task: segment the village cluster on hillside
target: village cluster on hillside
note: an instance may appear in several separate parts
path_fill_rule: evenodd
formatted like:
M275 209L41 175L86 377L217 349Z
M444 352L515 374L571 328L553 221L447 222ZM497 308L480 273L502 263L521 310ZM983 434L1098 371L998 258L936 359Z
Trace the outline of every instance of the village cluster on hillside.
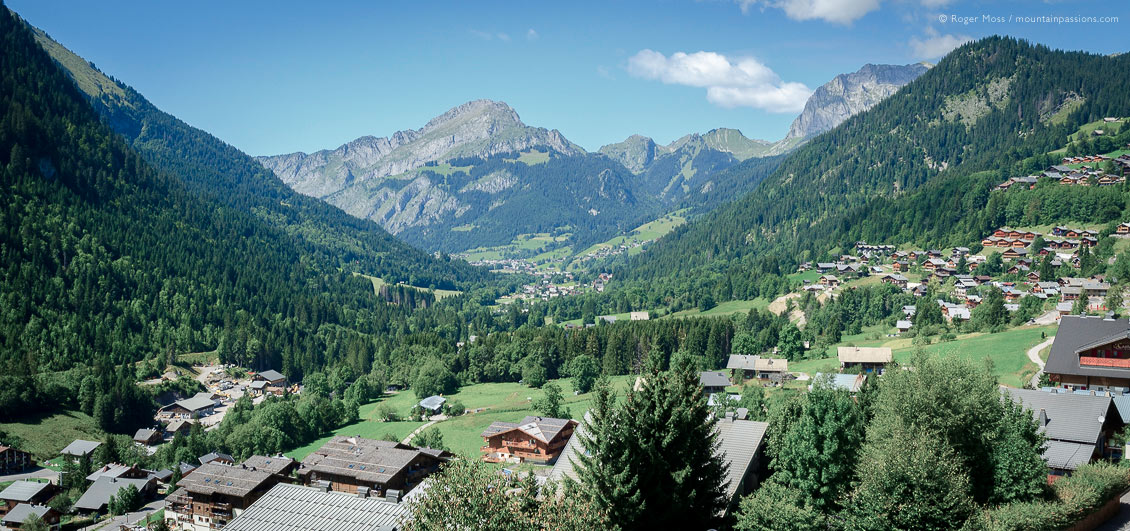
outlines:
M1130 168L1130 155L1125 154L1113 159L1103 155L1093 155L1069 157L1064 157L1061 164L1051 166L1039 174L1017 177L1012 177L996 186L995 190L1008 190L1015 186L1026 186L1032 190L1040 181L1047 181L1070 186L1108 186L1124 183L1126 179L1124 176ZM1112 163L1111 168L1115 170L1117 174L1109 172L1101 166L1108 161Z

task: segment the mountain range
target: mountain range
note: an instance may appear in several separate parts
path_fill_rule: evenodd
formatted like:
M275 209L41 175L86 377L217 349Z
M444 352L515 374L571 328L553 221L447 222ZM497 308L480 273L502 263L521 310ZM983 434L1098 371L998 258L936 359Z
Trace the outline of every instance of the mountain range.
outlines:
M331 150L256 157L259 162L297 192L324 200L359 218L372 220L416 246L454 252L476 247L504 244L519 234L554 232L567 235L576 249L632 228L671 209L689 207L698 213L718 203L716 189L731 194L748 192L757 182L739 171L722 180L719 173L744 161L784 154L849 117L870 107L922 73L927 67L920 65L868 65L856 73L841 76L817 90L784 139L774 142L748 138L736 129L718 128L703 134L688 134L664 146L639 134L590 154L557 131L524 124L516 111L501 101L475 100L451 109L417 129L399 131L386 138L362 137Z

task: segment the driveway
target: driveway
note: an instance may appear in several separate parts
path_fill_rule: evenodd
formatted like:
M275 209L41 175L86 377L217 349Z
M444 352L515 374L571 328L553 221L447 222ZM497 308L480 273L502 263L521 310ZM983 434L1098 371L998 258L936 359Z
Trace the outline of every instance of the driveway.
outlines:
M1048 338L1043 342L1027 350L1027 357L1040 368L1033 376L1031 380L1032 387L1038 387L1041 375L1042 375L1045 363L1039 356L1039 352L1043 349L1051 345L1054 341L1054 336Z
M0 482L17 481L31 479L47 479L54 483L58 484L58 472L50 469L39 467L35 467L21 473L4 475L0 475Z
M1121 507L1119 512L1112 518L1105 523L1095 528L1095 531L1130 531L1130 491L1122 496L1121 501Z
M143 507L140 511L105 519L83 528L81 531L91 531L100 529L115 530L119 529L121 525L134 524L143 520L152 513L164 507L164 499L152 501Z

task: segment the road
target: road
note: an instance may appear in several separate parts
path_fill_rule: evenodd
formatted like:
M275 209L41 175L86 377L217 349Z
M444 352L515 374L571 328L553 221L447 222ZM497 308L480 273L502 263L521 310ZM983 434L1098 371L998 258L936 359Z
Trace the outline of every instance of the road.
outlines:
M1122 495L1121 502L1121 507L1119 512L1112 518L1102 525L1097 527L1094 531L1130 531L1130 493Z
M50 469L39 467L35 467L25 472L5 475L0 475L0 483L6 482L40 478L47 479L53 483L58 483L58 472Z
M1033 376L1031 380L1032 387L1039 387L1040 376L1042 375L1045 364L1039 355L1039 352L1052 344L1054 340L1054 336L1048 338L1043 342L1031 348L1027 352L1028 358L1040 368Z
M405 438L402 442L402 444L412 444L412 439L429 427L448 418L447 415L436 415L429 417L429 421L416 429Z
M118 529L121 525L137 523L145 518L150 514L164 507L164 499L151 501L139 511L99 521L89 526L82 528L81 531L92 531L100 529L114 530Z

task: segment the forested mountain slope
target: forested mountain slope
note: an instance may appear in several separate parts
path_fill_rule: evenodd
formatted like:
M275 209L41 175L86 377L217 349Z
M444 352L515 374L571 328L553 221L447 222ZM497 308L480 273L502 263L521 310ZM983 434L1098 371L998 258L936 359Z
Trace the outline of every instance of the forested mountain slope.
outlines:
M34 30L38 42L60 64L106 122L154 167L179 177L192 192L206 195L233 208L250 214L284 231L303 257L324 267L362 272L381 277L390 282L406 282L417 286L455 289L487 279L486 273L461 262L435 258L395 238L374 222L353 217L333 206L294 191L252 158L204 131L193 127L157 108L132 88L104 74L39 30Z
M989 186L998 175L986 176L980 171L995 171L1006 177L1035 169L1054 159L1044 154L1062 146L1079 125L1108 116L1130 116L1130 94L1115 74L1130 68L1130 57L1057 51L1009 38L993 37L962 46L896 94L796 150L749 195L671 233L621 271L623 278L652 281L669 277L694 277L697 285L709 282L707 270L715 273L713 283L790 270L799 263L861 238L873 244L894 241L894 236L928 244L979 241L983 228L997 222L1001 213L991 209ZM734 296L747 296L757 288L745 280ZM1097 218L1113 215L1109 209L1084 210ZM962 222L969 216L976 216L979 222Z
M414 332L433 344L440 333L452 340L462 331L452 316L437 310L418 318L407 309L377 299L370 281L329 267L319 255L305 253L285 224L274 224L238 207L240 202L215 198L239 186L208 193L199 182L188 186L176 175L153 168L101 120L82 93L35 40L31 30L7 8L0 8L0 303L0 416L6 418L61 406L93 411L104 429L128 429L151 418L152 399L135 383L139 377L157 374L178 354L218 349L221 358L252 368L274 367L297 379L307 372L348 363L358 372L371 368L376 348L410 344Z

